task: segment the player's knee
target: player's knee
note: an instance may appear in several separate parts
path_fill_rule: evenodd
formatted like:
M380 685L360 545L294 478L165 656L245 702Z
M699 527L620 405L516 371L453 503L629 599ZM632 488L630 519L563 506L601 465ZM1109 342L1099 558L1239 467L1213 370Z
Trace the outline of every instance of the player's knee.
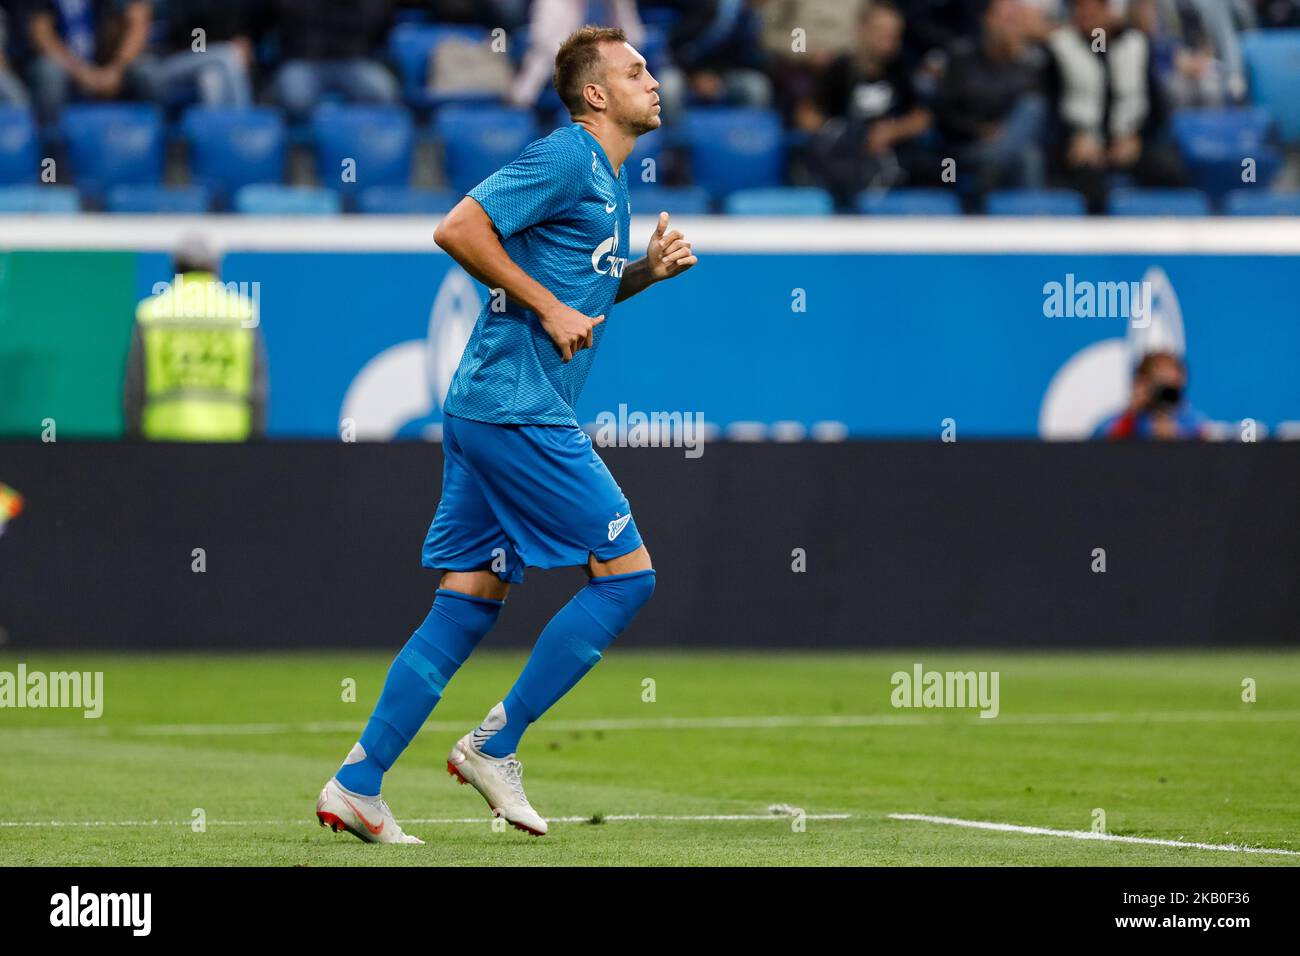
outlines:
M509 583L501 580L496 574L486 571L445 571L440 578L439 590L452 591L472 597L497 601L504 601L509 594Z
M649 600L655 590L656 573L652 568L628 573L598 577L593 577L579 599L583 607L612 635L620 634L628 626L639 611Z

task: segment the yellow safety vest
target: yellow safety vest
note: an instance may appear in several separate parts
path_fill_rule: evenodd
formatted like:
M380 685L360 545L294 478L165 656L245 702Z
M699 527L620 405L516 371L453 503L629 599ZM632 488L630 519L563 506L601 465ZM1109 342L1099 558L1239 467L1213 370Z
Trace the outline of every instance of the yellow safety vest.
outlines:
M250 299L230 290L209 272L183 273L180 283L142 301L135 312L142 338L144 365L144 401L141 416L141 433L146 439L168 441L244 441L250 436L252 415L250 399L253 386L255 356L255 309Z

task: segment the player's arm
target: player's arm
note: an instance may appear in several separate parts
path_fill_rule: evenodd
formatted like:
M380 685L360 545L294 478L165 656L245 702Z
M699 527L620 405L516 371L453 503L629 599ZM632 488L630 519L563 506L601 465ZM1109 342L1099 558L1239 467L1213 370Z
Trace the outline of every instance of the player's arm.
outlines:
M502 289L509 298L535 313L566 363L577 352L593 345L593 328L605 320L603 315L592 318L567 306L518 266L505 250L492 221L479 203L468 195L456 205L435 230L434 241L473 277L491 289Z
M615 301L619 302L637 294L656 282L678 275L697 263L698 259L694 254L690 243L679 229L667 232L669 217L668 212L661 212L655 231L652 235L645 257L627 265L624 270Z

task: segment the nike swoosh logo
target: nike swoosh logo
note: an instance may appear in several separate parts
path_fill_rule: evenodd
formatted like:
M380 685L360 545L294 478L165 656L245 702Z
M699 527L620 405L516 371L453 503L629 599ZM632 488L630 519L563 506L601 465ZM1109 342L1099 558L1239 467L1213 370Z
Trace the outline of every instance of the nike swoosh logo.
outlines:
M378 835L383 831L386 821L382 821L377 827L370 823L351 801L341 794L339 794L340 798L349 807L368 830L374 835Z
M608 540L613 541L618 537L632 518L630 514L609 522L608 527Z
M616 207L616 203L614 204L606 204L606 212L611 214L615 211Z

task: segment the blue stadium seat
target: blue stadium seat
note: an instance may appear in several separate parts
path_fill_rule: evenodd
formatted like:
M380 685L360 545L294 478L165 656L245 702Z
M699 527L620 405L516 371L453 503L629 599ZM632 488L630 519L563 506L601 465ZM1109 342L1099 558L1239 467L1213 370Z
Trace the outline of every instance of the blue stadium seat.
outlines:
M705 215L711 213L711 201L708 192L702 188L694 186L680 187L661 186L656 184L642 184L631 182L629 192L629 197L634 214L657 216L660 211L668 211L670 216Z
M933 188L901 188L887 191L869 190L862 192L856 197L855 204L857 211L863 214L890 216L942 216L959 215L962 211L959 197L952 190Z
M454 106L440 109L434 122L434 133L442 144L447 179L453 189L465 193L501 166L516 158L526 145L537 136L532 112L504 107L474 107Z
M1242 47L1248 70L1252 101L1266 108L1276 120L1283 141L1289 145L1300 144L1300 30L1261 30L1243 34Z
M316 110L312 118L317 178L321 184L346 194L354 194L370 187L386 186L401 187L409 182L414 151L413 125L408 108L400 105L325 105ZM344 164L349 159L354 161L352 182L343 178Z
M449 190L412 189L408 187L376 186L365 189L360 193L359 210L366 214L439 215L447 213L461 200L462 194Z
M828 191L815 187L777 187L771 188L737 190L729 194L724 201L724 211L729 214L751 216L823 216L834 214L834 202Z
M702 107L691 110L685 118L684 133L690 156L693 181L718 198L738 189L773 187L782 184L784 161L784 135L779 117L775 112L763 109Z
M1204 216L1212 213L1206 193L1196 189L1129 188L1112 190L1108 197L1108 211L1111 215L1124 216Z
M187 111L182 120L182 133L189 147L189 157L194 181L210 190L217 202L224 208L238 188L255 183L281 183L284 177L286 149L285 123L277 110L259 107L241 109L230 108L196 107Z
M36 123L31 113L25 109L10 107L0 107L0 184L33 183L37 181L40 172Z
M105 204L108 212L126 214L157 214L198 215L208 212L210 207L210 195L207 189L198 185L178 187L120 185L109 188Z
M1086 214L1086 205L1082 195L1069 189L1054 189L1032 190L1009 189L992 192L987 196L986 209L987 215L1002 216L1078 216Z
M163 128L161 112L157 106L137 103L115 103L111 104L76 104L65 107L60 118L60 127L73 166L72 173L83 196L96 200L102 197L109 186L119 184L158 184L161 179L163 163Z
M444 95L430 94L427 90L427 76L430 59L437 46L446 40L454 38L487 45L490 39L489 31L480 27L421 23L399 23L390 33L388 43L389 56L397 67L401 81L404 99L412 106L425 107L454 103L495 101L496 93L470 91Z
M285 186L270 184L252 184L240 188L235 194L234 205L236 212L243 214L268 215L332 215L341 212L341 201L338 193L327 189L311 187Z
M1173 118L1173 133L1194 185L1216 198L1243 185L1243 159L1254 159L1255 184L1267 187L1281 169L1284 159L1270 138L1272 121L1265 109L1187 110L1176 113Z
M81 209L77 190L69 186L45 185L18 185L0 187L0 214L72 214L79 213Z
M1300 193L1273 193L1255 189L1239 189L1228 193L1225 199L1224 210L1227 215L1242 216L1300 216Z

